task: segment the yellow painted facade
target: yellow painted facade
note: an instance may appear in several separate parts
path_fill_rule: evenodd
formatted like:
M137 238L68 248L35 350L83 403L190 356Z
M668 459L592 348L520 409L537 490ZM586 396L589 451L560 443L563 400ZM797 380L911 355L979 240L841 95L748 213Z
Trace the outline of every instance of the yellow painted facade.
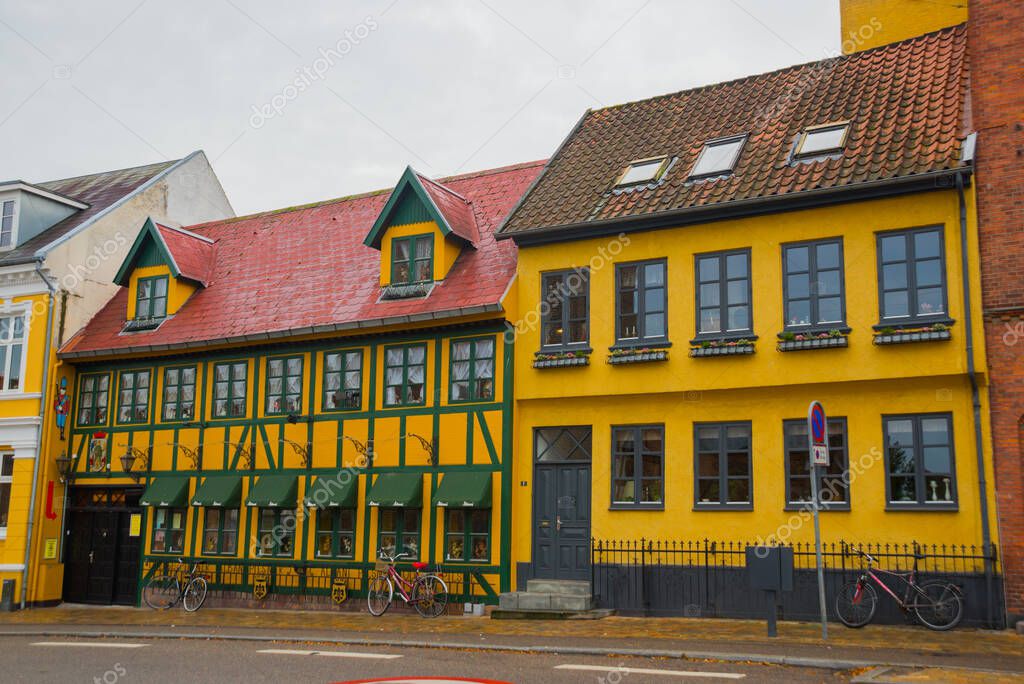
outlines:
M130 292L127 315L129 319L135 318L137 301L138 285L140 279L164 276L168 277L167 308L167 315L174 315L197 289L197 285L183 279L172 277L170 268L166 265L139 267L132 272L129 285Z
M936 2L932 0L840 0L841 30L842 48L844 55L899 41L943 28L960 24L968 19L967 2Z
M392 263L392 243L394 239L427 234L432 235L433 263L433 279L438 282L444 279L454 264L461 250L455 240L446 237L434 220L390 227L382 238L381 247L381 285L387 285L392 283L391 275Z

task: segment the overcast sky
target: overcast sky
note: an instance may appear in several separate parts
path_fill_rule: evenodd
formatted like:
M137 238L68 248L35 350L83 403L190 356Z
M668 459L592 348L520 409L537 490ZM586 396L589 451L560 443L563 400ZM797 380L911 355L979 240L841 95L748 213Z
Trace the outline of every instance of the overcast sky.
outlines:
M391 186L407 164L433 177L548 157L586 110L833 56L839 45L838 0L387 0L303 2L299 0L94 0L88 1L0 0L0 64L4 74L0 108L0 178L35 182L177 158L197 149L205 150L239 215Z

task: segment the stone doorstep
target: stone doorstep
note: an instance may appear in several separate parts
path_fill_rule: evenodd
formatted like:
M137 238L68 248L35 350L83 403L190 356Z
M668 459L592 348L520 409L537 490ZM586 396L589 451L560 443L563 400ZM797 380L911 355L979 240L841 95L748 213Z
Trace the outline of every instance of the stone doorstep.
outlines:
M513 592L499 596L499 610L508 610L531 611L535 610L550 611L586 611L594 608L594 602L591 596L525 592Z
M550 594L555 594L590 597L592 595L590 582L581 580L559 580L531 579L527 581L527 593Z

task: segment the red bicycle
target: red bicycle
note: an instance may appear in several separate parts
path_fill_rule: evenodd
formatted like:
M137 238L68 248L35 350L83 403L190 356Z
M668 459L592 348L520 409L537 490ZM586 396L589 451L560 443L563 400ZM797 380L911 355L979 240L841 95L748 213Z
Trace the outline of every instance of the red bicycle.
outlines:
M838 618L848 627L859 628L871 622L877 608L878 594L870 582L872 580L894 599L905 613L912 611L920 622L932 630L945 631L954 628L963 618L963 595L959 587L953 583L935 580L917 584L917 561L925 557L915 551L913 569L908 572L896 572L872 568L878 562L869 554L854 548L854 552L867 560L868 566L859 578L844 585L836 596L835 607ZM879 577L879 573L893 577L907 585L903 597L899 596Z
M380 549L377 569L382 571L370 580L367 595L368 611L375 616L382 616L392 604L396 589L399 596L407 605L411 604L422 617L436 617L444 613L448 603L448 586L438 574L421 574L427 567L427 563L413 561L412 566L418 576L412 581L406 580L395 567L396 560L410 555L406 553L390 555Z

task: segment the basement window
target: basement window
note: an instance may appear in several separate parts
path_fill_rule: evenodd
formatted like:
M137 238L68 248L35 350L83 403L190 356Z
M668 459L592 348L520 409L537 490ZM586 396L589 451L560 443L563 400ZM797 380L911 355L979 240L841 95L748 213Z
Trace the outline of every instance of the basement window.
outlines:
M703 178L721 175L732 172L741 152L746 139L746 135L742 135L710 141L706 143L691 171L690 178Z
M636 160L629 163L615 184L617 186L626 186L655 181L662 176L667 166L668 159L665 155L658 157Z
M845 145L849 130L849 122L834 124L829 124L806 129L802 132L794 152L794 158L799 158L817 156L827 153L841 150Z

